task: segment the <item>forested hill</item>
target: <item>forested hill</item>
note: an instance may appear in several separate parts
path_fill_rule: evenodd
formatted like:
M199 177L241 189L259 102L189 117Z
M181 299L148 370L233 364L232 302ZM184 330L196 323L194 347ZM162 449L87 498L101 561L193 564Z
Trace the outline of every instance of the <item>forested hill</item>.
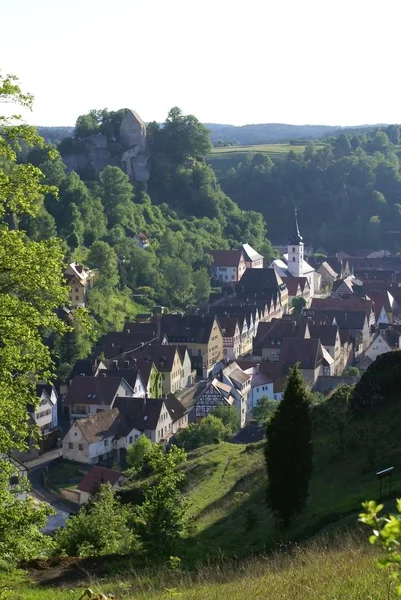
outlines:
M243 208L259 211L264 215L269 230L274 241L286 243L291 226L294 207L298 207L299 221L305 243L313 245L316 250L321 248L329 252L342 250L350 252L362 248L376 249L384 248L397 252L401 252L401 209L400 130L398 126L390 126L382 130L378 129L357 135L343 134L329 137L318 149L312 141L300 155L290 151L285 160L274 162L265 154L254 152L236 164L221 168L218 172L219 180L225 192Z
M149 312L154 305L186 310L208 299L211 290L208 270L211 260L207 250L238 248L243 243L249 243L268 258L272 252L263 218L260 214L240 209L221 189L211 168L204 159L210 153L211 147L208 131L194 116L184 116L178 108L171 110L163 126L153 123L147 127L150 144L150 178L146 185L134 182L117 166L107 165L101 172L85 169L80 173L67 172L60 153L51 145L32 150L25 160L40 168L45 175L45 183L57 186L59 195L48 194L40 211L35 217L26 217L20 224L35 241L57 235L65 242L65 262L75 260L97 270L99 275L89 294L89 308L99 331L121 330L126 317L133 318L137 312ZM85 136L102 135L115 146L115 130L124 115L124 110L119 112L95 111L79 117L73 138L64 140L59 147L74 147L85 153ZM137 233L143 233L151 241L147 249L138 248ZM122 164L114 155L115 163Z
M272 143L288 142L292 140L313 140L322 139L330 135L340 135L342 129L336 126L316 125L298 125L271 123L263 124L251 124L240 126L236 126L227 124L205 123L204 125L209 132L211 140L214 145L222 145L226 144L239 145L248 145ZM58 145L64 138L72 136L75 128L66 126L54 127L49 127L37 126L38 132L46 141ZM344 129L344 132L352 131L354 133L358 133L375 126L360 126L360 127Z

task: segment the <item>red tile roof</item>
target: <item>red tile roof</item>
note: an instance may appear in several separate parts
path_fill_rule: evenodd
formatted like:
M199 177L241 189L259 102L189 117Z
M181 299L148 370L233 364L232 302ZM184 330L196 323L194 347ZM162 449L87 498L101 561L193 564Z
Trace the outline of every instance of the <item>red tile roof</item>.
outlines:
M213 260L213 267L238 267L242 258L245 262L244 254L241 248L240 250L211 250L207 252L212 256Z
M100 488L101 484L110 483L113 487L117 482L122 476L122 473L106 468L98 466L93 466L91 470L85 475L78 485L78 490L91 494L96 493Z

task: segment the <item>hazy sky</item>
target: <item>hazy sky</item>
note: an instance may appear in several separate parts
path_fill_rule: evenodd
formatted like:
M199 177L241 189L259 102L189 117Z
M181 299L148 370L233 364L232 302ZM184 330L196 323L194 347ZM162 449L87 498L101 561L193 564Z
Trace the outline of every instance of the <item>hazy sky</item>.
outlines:
M401 122L400 34L401 0L214 0L0 0L0 70L19 75L24 90L35 94L35 110L28 120L38 125L74 125L77 116L93 108L134 108L144 120L164 120L169 109L176 105L205 122L241 124L275 122L347 125L356 124Z

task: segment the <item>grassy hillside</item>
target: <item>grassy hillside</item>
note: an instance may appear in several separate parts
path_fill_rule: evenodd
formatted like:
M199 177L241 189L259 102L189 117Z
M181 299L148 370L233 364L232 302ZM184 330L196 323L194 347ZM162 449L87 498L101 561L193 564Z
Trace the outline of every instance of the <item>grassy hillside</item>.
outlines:
M87 585L94 591L112 594L118 600L168 600L178 598L185 600L243 600L247 598L273 600L382 600L386 598L396 598L387 573L376 567L378 557L373 548L368 545L364 533L337 532L333 535L322 535L307 544L293 548L291 552L277 552L273 554L232 562L221 561L218 566L205 566L192 573L165 568L151 569L137 573L133 567L126 567L125 572L106 580L102 577L90 578L76 586L66 581L63 587L42 585L39 581L33 582L23 573L4 579L0 578L0 589L5 590L5 598L15 600L65 600L78 597ZM77 576L84 580L85 572L81 569L76 569Z
M182 572L153 567L149 572L135 559L102 557L74 562L72 558L29 575L40 587L28 583L24 575L21 580L0 580L0 587L5 584L13 593L10 598L26 598L30 600L58 599L77 597L61 590L49 590L48 586L66 584L69 590L87 577L99 580L101 588L123 598L155 600L164 598L207 599L228 598L234 600L251 597L273 600L321 598L330 600L371 598L377 600L387 597L387 576L375 568L377 557L368 542L369 530L357 528L357 516L363 500L378 498L377 470L394 465L393 496L401 494L401 446L399 439L401 412L396 404L380 407L366 415L362 422L351 422L345 458L340 457L336 432L334 426L325 426L318 411L314 418L314 468L307 507L288 530L278 529L265 503L266 485L263 443L248 445L224 443L201 448L189 454L185 468L187 476L185 492L189 500L190 531L176 554L181 557ZM394 499L386 499L386 511L395 510Z

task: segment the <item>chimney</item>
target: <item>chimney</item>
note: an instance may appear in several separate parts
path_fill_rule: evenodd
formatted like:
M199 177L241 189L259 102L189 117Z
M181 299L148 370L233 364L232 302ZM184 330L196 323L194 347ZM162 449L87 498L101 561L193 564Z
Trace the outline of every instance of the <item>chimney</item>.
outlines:
M124 366L127 368L129 368L129 360L125 360L124 362Z
M259 372L260 363L256 363L255 367L256 371L256 373L260 373Z

